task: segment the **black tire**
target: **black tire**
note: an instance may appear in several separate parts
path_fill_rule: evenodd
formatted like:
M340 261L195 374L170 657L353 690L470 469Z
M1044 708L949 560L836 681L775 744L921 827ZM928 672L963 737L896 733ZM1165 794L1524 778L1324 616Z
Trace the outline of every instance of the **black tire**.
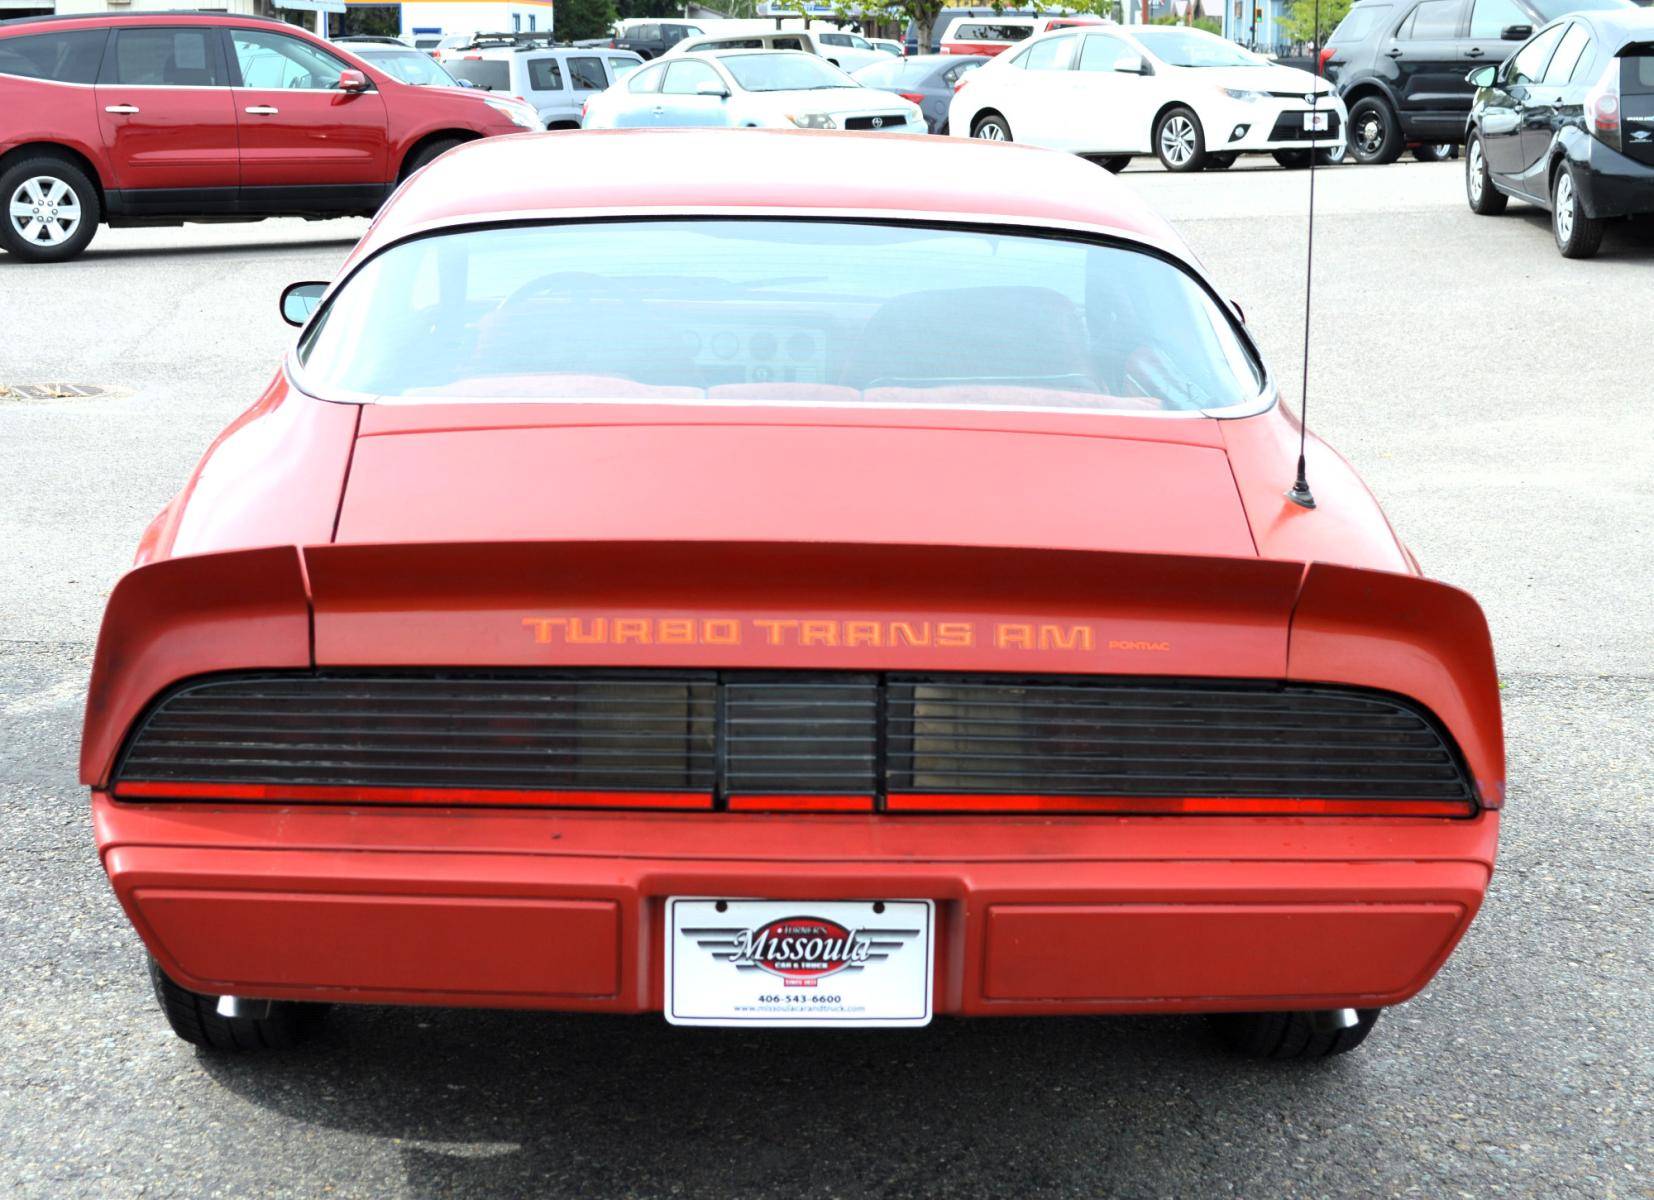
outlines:
M1494 185L1487 168L1484 151L1479 134L1472 132L1467 142L1465 158L1466 170L1466 193L1469 206L1473 212L1479 215L1497 215L1505 211L1509 198Z
M1552 219L1553 233L1559 250L1564 257L1572 259L1584 259L1593 257L1598 253L1606 228L1606 220L1587 216L1584 211L1571 164L1564 163L1552 179Z
M447 151L461 144L464 139L454 138L443 138L428 143L411 154L405 162L401 178L405 179Z
M1235 153L1214 153L1207 156L1206 165L1207 169L1227 169L1233 166L1239 155Z
M1277 1060L1312 1060L1342 1054L1354 1049L1364 1041L1376 1023L1381 1009L1357 1010L1357 1023L1348 1029L1321 1028L1313 1012L1238 1013L1213 1015L1211 1021L1218 1038L1232 1053L1251 1058Z
M1396 114L1387 101L1380 97L1368 96L1356 102L1349 114L1348 141L1350 152L1359 163L1370 165L1382 165L1394 162L1399 158L1405 147Z
M1311 162L1311 151L1305 150L1277 150L1271 155L1279 165L1287 169L1300 169L1307 168Z
M1169 171L1181 173L1199 171L1205 166L1207 157L1204 142L1204 134L1197 115L1188 107L1176 106L1165 112L1155 126L1154 135L1155 151L1163 166Z
M1000 113L989 111L977 117L972 126L970 137L984 140L1009 142L1013 140L1008 122Z
M68 261L82 253L95 234L102 215L100 197L91 179L74 163L52 154L36 154L14 162L0 174L0 247L22 261L43 263ZM11 210L14 200L34 209L28 216L13 216Z
M285 1048L299 1043L313 1034L328 1006L284 1001L271 1002L268 1016L227 1018L216 1013L217 997L196 993L181 986L164 973L152 957L149 961L149 973L158 1002L170 1026L178 1037L194 1045L216 1051L236 1051Z
M1422 162L1440 162L1447 161L1454 156L1456 147L1449 143L1435 143L1433 144L1423 144L1413 147L1411 153L1416 160Z
M1115 156L1099 156L1093 160L1105 170L1112 174L1117 174L1124 170L1131 162L1133 155L1117 155Z

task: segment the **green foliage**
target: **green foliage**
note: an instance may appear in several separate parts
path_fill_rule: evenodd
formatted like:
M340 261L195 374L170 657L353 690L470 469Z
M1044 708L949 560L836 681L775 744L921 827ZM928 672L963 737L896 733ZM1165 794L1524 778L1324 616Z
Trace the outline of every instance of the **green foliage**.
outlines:
M1221 22L1213 17L1197 16L1194 20L1192 27L1211 33L1221 35L1222 31ZM1168 15L1151 19L1150 24L1164 26L1181 26L1185 24L1184 18L1174 15Z
M1322 44L1350 10L1353 0L1292 0L1291 6L1280 23L1281 32L1293 42ZM1319 9L1319 36L1317 36L1315 12L1318 3Z
M618 13L621 18L683 18L683 5L681 0L618 0ZM560 34L565 22L559 7L557 18L557 26Z
M562 40L594 39L608 36L619 15L613 0L558 0L555 17L557 37Z

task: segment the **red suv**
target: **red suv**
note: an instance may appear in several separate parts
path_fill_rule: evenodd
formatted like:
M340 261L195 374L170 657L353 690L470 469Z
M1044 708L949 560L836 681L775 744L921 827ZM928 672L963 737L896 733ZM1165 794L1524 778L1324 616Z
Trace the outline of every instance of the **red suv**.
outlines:
M220 14L161 13L34 18L0 23L0 246L29 261L63 261L84 251L98 225L178 224L184 221L372 215L401 179L457 143L483 136L544 129L535 111L517 99L475 91L410 86L295 26L268 19Z

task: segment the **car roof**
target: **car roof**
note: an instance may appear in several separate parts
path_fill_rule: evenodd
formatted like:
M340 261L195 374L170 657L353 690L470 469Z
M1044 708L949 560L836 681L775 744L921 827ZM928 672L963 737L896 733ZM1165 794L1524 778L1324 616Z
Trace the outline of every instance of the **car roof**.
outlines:
M845 215L897 220L973 219L1038 227L1071 227L1143 241L1189 263L1193 256L1165 222L1103 169L1074 155L1013 144L894 134L735 129L589 130L574 136L506 135L466 143L427 166L389 201L350 258L353 262L409 235L500 221L608 217L623 214L670 216ZM489 188L477 188L477 178L494 181Z

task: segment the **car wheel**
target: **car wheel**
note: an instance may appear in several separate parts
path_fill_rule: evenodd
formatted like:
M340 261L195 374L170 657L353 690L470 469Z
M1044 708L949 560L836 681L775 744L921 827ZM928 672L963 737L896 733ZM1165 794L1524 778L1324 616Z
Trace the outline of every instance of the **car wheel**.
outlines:
M990 112L978 118L972 128L971 137L985 140L1011 142L1012 138L1008 123L999 113Z
M402 178L406 178L425 166L442 154L462 143L462 139L452 138L444 138L431 142L411 154L405 163Z
M1287 169L1301 169L1309 166L1311 161L1311 152L1306 150L1280 150L1273 152L1272 156L1278 164Z
M287 1001L260 1002L261 1015L226 1017L217 1012L218 997L193 992L181 986L164 973L152 957L149 961L149 972L156 996L165 1017L176 1035L191 1044L213 1050L232 1051L284 1048L304 1040L314 1032L329 1006Z
M1220 1041L1232 1052L1245 1057L1278 1060L1307 1060L1324 1058L1348 1052L1361 1044L1375 1025L1381 1009L1356 1010L1356 1024L1342 1029L1322 1018L1326 1015L1312 1012L1287 1012L1220 1014L1212 1016L1211 1021Z
M0 203L5 204L5 214L0 226L0 244L13 256L29 262L62 262L80 255L94 235L102 215L98 192L83 170L62 158L44 155L22 159L0 174Z
M1422 144L1414 147L1411 152L1415 159L1422 162L1436 162L1447 161L1454 155L1455 147L1450 143L1437 143L1435 144Z
M1180 106L1171 109L1162 116L1155 131L1154 140L1157 155L1167 170L1175 172L1193 172L1202 169L1206 160L1203 131L1193 110Z
M1359 163L1380 165L1394 162L1401 154L1404 147L1396 116L1388 103L1380 97L1366 97L1356 103L1350 111L1349 124L1349 149Z
M1474 213L1481 215L1497 215L1507 209L1508 197L1496 188L1489 175L1482 143L1478 134L1471 133L1466 148L1466 190L1469 206Z
M1239 156L1234 153L1214 153L1207 156L1206 165L1208 169L1227 169L1233 166Z
M1113 174L1119 174L1132 160L1132 155L1086 155L1087 160Z
M1346 143L1340 142L1333 147L1316 151L1316 161L1319 166L1336 166L1341 165L1346 161L1348 148Z
M1576 259L1591 258L1598 252L1606 227L1604 220L1587 216L1582 205L1571 165L1565 163L1556 174L1552 187L1552 223L1557 246L1564 257Z

